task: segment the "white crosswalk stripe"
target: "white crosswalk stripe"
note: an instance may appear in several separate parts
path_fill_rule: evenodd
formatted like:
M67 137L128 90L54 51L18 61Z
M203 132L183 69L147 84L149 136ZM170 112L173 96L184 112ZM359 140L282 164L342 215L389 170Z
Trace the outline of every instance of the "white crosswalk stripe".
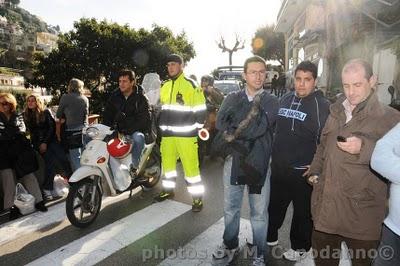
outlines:
M224 229L224 220L222 217L220 220L211 226L205 231L196 237L191 241L183 247L179 249L175 252L168 252L173 254L158 265L165 266L180 265L184 266L189 265L211 265L212 261L212 254L215 248L222 243L222 236ZM246 243L246 238L248 242L252 242L252 235L251 226L249 220L241 219L240 225L239 242L239 246L243 247Z
M191 206L175 201L168 200L161 203L152 205L130 215L107 226L95 231L64 246L28 264L32 266L53 265L93 265L106 258L122 248L132 243L148 234L191 209ZM152 216L152 220L147 218Z
M222 241L222 236L224 229L224 220L222 218L183 247L179 248L175 251L168 251L163 253L166 254L170 253L170 256L161 262L158 266L186 266L190 265L203 266L217 264L222 264L212 260L212 254L217 245L220 245ZM252 243L252 233L250 221L246 219L241 218L240 224L239 245L241 249L246 246L246 242ZM313 259L309 257L305 259L295 263L295 266L315 266ZM351 266L351 263L346 255L344 255L340 262L339 266ZM253 253L252 249L247 252L243 252L244 256L250 257ZM342 245L342 252L347 253L345 245Z
M27 264L33 266L52 265L94 265L115 254L120 250L132 244L191 210L191 205L169 200L159 203L150 205L132 214L77 239L46 254ZM222 237L224 229L224 220L223 217L186 243L182 243L178 248L170 249L164 245L164 250L146 249L141 250L141 261L134 265L139 265L143 262L154 259L161 260L160 266L179 265L183 266L198 265L211 265L217 263L212 259L212 254L216 247L222 243ZM46 227L50 224L66 220L64 202L50 208L48 213L35 213L13 222L0 226L0 245L9 244L12 240L17 239ZM239 244L242 250L242 255L247 252L243 250L247 242L252 243L252 232L249 220L241 218L239 238ZM105 198L103 207L127 198L127 194L111 198ZM294 264L297 266L314 266L315 264L311 256ZM340 260L339 266L351 266L351 261L345 257ZM346 247L342 245L342 251L346 252ZM251 256L252 249L246 254Z
M48 211L44 213L40 212L36 212L27 216L25 216L15 221L9 222L0 226L0 246L13 240L19 237L39 230L48 226L62 221L66 219L65 201L54 206L51 206ZM126 193L113 197L105 197L102 202L102 209L116 202L123 200L127 198L127 193ZM137 193L140 189L139 187L133 191L133 194Z

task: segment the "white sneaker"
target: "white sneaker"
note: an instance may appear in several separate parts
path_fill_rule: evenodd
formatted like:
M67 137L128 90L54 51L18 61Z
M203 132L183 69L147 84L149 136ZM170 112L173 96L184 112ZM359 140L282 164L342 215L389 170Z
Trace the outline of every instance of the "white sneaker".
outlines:
M239 249L238 247L233 249L228 249L228 247L223 243L217 247L212 254L214 260L223 260L228 263L230 263L238 253Z
M259 256L261 257L256 257L253 261L252 265L255 266L265 266L264 256Z
M44 188L43 193L43 195L45 200L48 201L52 200L53 198L52 192L49 190L45 190Z
M289 250L283 253L283 255L287 260L294 261L298 261L302 260L306 258L310 255L312 254L312 249L308 250L310 251L304 252L296 251L292 249L289 249Z
M271 242L267 242L267 245L270 246L274 246L278 245L279 241L278 243L278 240Z

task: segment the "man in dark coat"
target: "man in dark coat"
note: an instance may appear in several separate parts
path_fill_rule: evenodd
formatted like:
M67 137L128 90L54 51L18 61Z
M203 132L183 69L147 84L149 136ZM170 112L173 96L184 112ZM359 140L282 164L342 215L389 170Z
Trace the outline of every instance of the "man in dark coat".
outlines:
M370 167L371 158L376 142L400 121L400 112L380 102L374 88L377 80L369 63L361 59L354 59L347 62L342 70L342 81L344 94L330 107L330 114L321 134L321 140L310 167L310 175L309 180L313 185L311 200L311 210L314 227L312 235L312 246L315 254L324 254L326 256L315 256L315 265L338 265L340 256L334 255L335 250L340 250L341 242L345 242L351 254L356 254L352 258L352 265L370 265L374 256L356 256L361 251L368 254L378 254L376 250L378 246L383 222L387 209L387 183L378 176ZM325 254L327 248L332 252ZM384 254L393 255L390 251Z
M240 213L245 186L249 191L250 218L253 234L253 243L257 252L253 265L264 265L264 255L266 251L266 239L268 223L268 216L267 211L270 187L268 165L271 153L272 139L272 133L278 110L278 99L262 89L266 76L266 63L260 56L254 56L245 61L243 75L246 81L246 89L229 94L223 103L217 116L217 128L223 135L227 152L225 161L223 177L224 187L224 212L225 228L223 236L223 243L213 252L213 257L218 260L224 259L231 260L238 250L239 238Z

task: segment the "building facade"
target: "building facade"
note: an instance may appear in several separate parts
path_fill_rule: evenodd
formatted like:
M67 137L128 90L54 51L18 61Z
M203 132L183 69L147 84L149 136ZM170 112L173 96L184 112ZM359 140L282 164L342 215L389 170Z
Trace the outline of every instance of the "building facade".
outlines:
M299 63L304 60L310 60L319 66L319 79L318 86L326 92L328 96L333 98L337 93L341 92L340 72L343 65L349 59L359 57L363 58L371 63L378 78L378 96L382 102L389 104L392 100L387 88L392 85L398 90L400 86L400 63L399 58L392 47L396 42L400 42L400 1L395 0L283 0L275 30L285 34L285 68L289 73Z
M0 89L6 90L21 89L25 89L24 86L24 77L16 74L16 75L0 73Z

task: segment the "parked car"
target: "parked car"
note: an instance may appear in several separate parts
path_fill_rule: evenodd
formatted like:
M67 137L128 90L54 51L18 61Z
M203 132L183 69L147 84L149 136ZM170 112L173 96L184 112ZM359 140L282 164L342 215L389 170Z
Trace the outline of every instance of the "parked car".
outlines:
M244 82L242 75L244 69L243 66L220 66L222 67L218 67L215 74L214 74L216 79L219 80L231 80L240 82L239 85L242 86L243 86Z
M230 93L241 90L240 82L236 80L217 80L214 82L214 86L222 92L225 96L229 94Z

